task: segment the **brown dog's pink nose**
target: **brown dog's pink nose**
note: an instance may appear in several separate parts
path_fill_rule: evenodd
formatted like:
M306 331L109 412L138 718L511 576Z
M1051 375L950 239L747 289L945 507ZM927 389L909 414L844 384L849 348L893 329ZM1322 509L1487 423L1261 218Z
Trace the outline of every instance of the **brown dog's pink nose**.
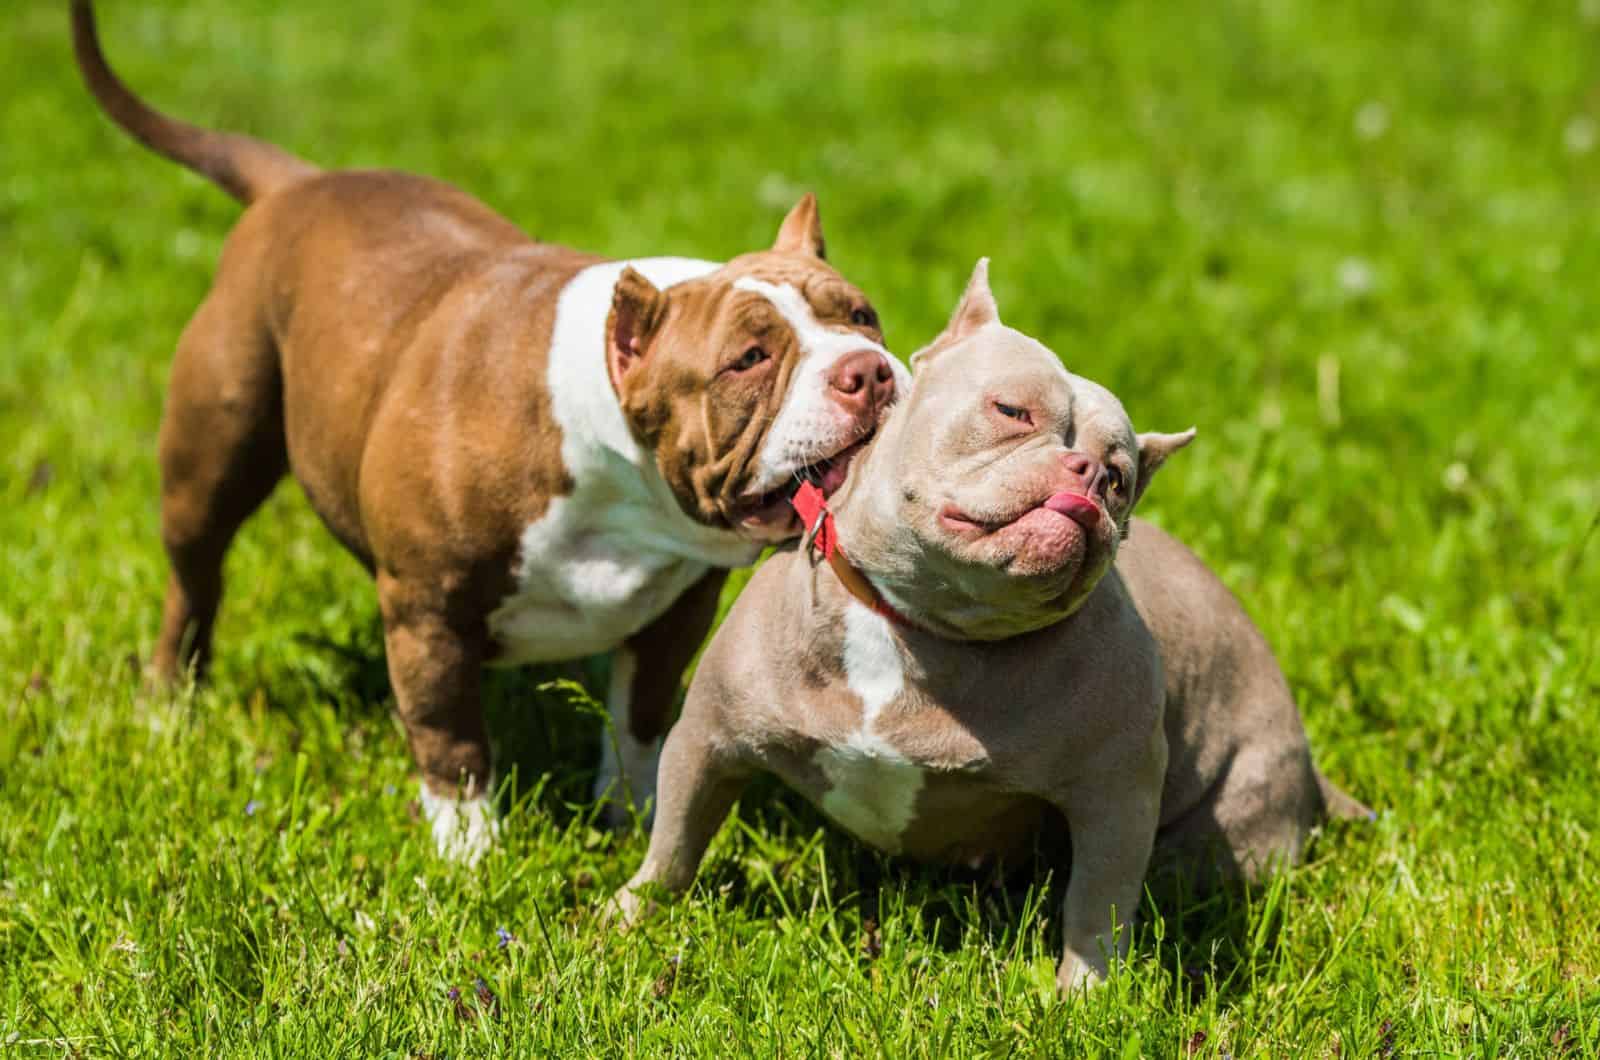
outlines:
M895 383L891 366L883 354L873 350L861 350L842 357L834 366L827 380L834 399L852 411L871 411L889 402L894 397Z
M1083 494L1096 498L1103 498L1108 481L1108 475L1104 466L1098 461L1084 453L1073 451L1064 455L1062 459L1067 472L1075 479L1078 487Z

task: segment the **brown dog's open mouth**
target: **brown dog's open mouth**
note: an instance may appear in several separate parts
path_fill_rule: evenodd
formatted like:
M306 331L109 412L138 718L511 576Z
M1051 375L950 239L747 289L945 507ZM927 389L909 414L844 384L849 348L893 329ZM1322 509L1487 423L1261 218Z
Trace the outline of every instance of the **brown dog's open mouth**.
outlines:
M779 487L743 502L736 509L734 522L737 527L762 537L791 536L800 534L800 522L790 502L803 484L809 482L817 486L825 496L830 496L842 486L854 459L873 438L875 431L870 431L831 456L814 461L795 471L790 481Z
M832 456L808 465L798 473L796 481L785 490L786 499L792 498L803 480L818 486L827 498L840 488L846 479L849 468L854 459L871 440L875 432L870 432Z

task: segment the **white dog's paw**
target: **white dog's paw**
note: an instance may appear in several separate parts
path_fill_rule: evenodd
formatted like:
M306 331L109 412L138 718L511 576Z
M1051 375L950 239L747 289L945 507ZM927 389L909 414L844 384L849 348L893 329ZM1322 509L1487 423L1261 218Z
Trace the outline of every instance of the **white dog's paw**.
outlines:
M424 781L421 787L421 804L424 816L428 819L437 850L446 859L470 866L475 865L494 845L498 835L498 824L490 798L484 795L461 798L433 794Z
M601 922L607 926L619 931L625 931L631 928L652 914L656 908L656 902L644 898L634 891L630 882L614 894L605 904L600 911Z

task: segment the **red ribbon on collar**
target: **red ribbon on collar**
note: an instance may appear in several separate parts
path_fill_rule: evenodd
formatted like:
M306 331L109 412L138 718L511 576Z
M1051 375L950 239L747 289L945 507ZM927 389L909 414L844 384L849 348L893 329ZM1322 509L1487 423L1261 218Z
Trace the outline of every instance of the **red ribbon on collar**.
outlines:
M791 504L800 517L811 546L819 551L846 590L858 600L886 619L907 628L915 628L914 624L885 600L865 575L848 560L839 544L835 518L822 491L814 483L804 482L791 500Z

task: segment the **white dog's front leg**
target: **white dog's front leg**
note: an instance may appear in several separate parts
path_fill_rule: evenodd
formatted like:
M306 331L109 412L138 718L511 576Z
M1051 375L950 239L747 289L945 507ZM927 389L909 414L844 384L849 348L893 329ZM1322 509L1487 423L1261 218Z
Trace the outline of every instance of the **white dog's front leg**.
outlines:
M1072 851L1071 872L1063 905L1064 954L1058 970L1058 985L1063 992L1099 984L1109 973L1112 960L1122 960L1128 952L1158 824L1167 748L1164 736L1158 731L1137 756L1122 757L1114 767L1080 779L1059 805L1068 818Z
M608 915L623 926L632 923L647 908L644 896L654 887L671 894L680 894L691 886L710 841L721 827L750 774L747 764L729 758L726 750L719 751L706 717L693 715L693 692L684 719L667 735L662 759L661 803L651 835L647 853L638 871L610 902Z

